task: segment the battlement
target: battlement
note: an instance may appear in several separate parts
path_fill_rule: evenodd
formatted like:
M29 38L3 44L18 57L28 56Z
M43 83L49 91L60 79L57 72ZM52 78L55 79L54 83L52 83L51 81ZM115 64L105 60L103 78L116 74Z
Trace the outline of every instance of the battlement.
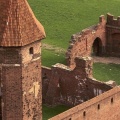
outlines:
M119 16L116 18L114 18L116 17L111 14L109 12L107 15L107 25L111 26L120 27L120 16Z

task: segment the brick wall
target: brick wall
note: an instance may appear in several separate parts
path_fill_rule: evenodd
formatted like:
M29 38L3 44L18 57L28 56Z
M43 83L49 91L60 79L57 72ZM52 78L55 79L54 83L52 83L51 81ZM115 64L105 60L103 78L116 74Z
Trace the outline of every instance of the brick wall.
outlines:
M92 99L77 106L70 109L69 110L62 113L54 117L49 119L50 120L89 120L87 119L92 120L119 120L120 116L120 86L118 86Z
M117 19L112 15L111 14L107 14L107 19L106 21L104 16L100 16L98 24L85 29L78 33L72 35L70 42L69 48L68 49L66 53L67 64L72 68L76 67L75 66L75 58L79 56L91 56L93 51L93 45L95 40L98 39L99 39L99 48L96 46L99 50L99 56L108 55L106 56L111 56L120 57L120 23L120 18L118 15Z
M41 76L41 57L40 59L41 51L41 45L40 40L29 45L22 47L20 55L21 53L22 57L22 64L23 62L22 69L22 86L23 98L22 96L23 104L23 120L31 119L30 120L36 119L42 120L42 105L41 107L42 101L42 96ZM32 51L29 50L32 48Z
M23 98L22 96L23 104L23 120L29 120L27 119L34 120L42 120L42 110L41 112L42 106L41 107L42 102L42 99L41 94L42 94L41 90L42 92L41 86L42 88L41 83L42 85L41 80L41 69L40 60L39 60L29 63L26 65L22 67L22 86Z
M41 96L42 92L41 80L41 62L40 53L41 45L40 41L38 41L31 44L27 45L23 47L7 47L9 48L4 47L0 48L0 51L2 54L3 55L0 61L1 61L0 68L1 81L2 85L2 103L3 119L6 120L31 120L36 119L42 120L42 108L41 106L42 102L42 98Z
M106 39L107 37L106 45L106 49L107 53L106 54L110 56L113 56L120 57L120 38L119 40L120 36L120 17L116 17L118 18L116 20L113 15L109 14L107 14L107 18L106 29Z
M70 45L67 51L66 56L68 65L73 68L75 67L75 63L74 59L78 56L89 56L91 55L93 43L96 38L99 38L102 45L100 46L101 48L101 53L99 54L104 54L105 43L106 39L106 35L105 31L106 27L106 21L104 17L105 16L100 16L99 21L100 22L96 25L90 27L83 30L82 31L82 32L72 35L70 42Z
M21 67L13 66L2 66L2 80L1 78L2 86L2 102L3 118L5 120L22 120L22 89L21 78L22 74L21 70L22 71Z
M62 64L60 64L52 65L54 66L50 69L46 68L48 69L43 68L42 73L43 77L46 72L47 80L49 81L46 85L46 82L43 82L43 88L44 96L44 103L51 105L63 104L71 106L74 106L86 101L108 90L112 88L111 87L102 82L95 80L92 76L92 61L90 57L84 57L82 58L76 58L76 66L73 70L69 67ZM47 92L46 90L47 87Z
M51 68L50 68L43 66L42 67L42 102L44 105L46 96L47 93L50 80L50 77L52 73L51 72Z

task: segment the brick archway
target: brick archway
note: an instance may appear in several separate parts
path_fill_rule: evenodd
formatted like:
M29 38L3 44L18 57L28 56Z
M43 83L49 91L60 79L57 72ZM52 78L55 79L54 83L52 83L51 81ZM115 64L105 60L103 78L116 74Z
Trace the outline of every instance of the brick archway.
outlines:
M91 52L92 56L100 56L102 52L102 43L101 39L97 37L94 41L92 45L92 51Z

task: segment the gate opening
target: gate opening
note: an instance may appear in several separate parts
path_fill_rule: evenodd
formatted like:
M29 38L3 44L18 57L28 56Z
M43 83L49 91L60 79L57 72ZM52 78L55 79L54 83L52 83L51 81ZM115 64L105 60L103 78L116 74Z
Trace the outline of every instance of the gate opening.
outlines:
M102 43L100 38L96 38L93 43L92 50L92 56L100 56L102 52Z

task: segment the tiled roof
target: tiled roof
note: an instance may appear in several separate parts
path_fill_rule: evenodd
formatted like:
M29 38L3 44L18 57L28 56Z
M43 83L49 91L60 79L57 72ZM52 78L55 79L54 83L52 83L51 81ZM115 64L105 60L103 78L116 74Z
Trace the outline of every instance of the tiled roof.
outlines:
M0 0L0 46L23 46L41 39L45 38L45 32L43 27L36 18L33 13L29 5L28 4L27 0Z

